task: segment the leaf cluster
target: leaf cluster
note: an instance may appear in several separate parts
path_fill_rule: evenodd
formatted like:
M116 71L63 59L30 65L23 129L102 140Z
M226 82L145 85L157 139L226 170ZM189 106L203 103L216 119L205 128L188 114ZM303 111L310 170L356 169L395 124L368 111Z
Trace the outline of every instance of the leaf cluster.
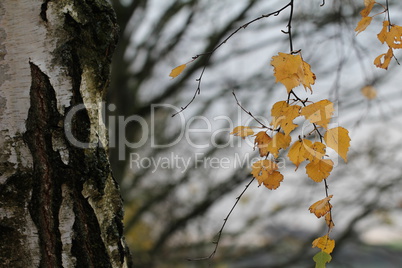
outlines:
M170 75L173 78L177 77L186 67L190 63L200 56L211 54L231 37L241 29L262 18L278 14L289 7L290 12L287 32L281 31L289 36L290 53L284 53L280 52L271 58L271 63L276 82L283 84L286 89L287 99L278 101L272 106L270 114L271 119L269 127L263 124L241 105L233 91L236 101L243 111L255 119L260 126L256 127L244 126L236 126L230 134L244 138L249 137L254 138L254 149L257 149L261 159L252 164L251 174L257 181L259 186L263 185L270 190L276 190L284 179L277 164L279 156L286 150L288 159L295 165L297 170L302 163L306 161L305 170L308 177L317 183L324 182L325 188L325 197L315 202L309 207L309 211L318 218L323 218L328 228L327 233L312 242L312 246L322 250L313 257L317 267L323 267L332 260L331 254L335 246L335 241L329 237L334 225L331 212L332 208L331 200L333 196L328 193L327 179L330 175L334 167L334 162L327 156L327 149L332 148L346 163L350 144L349 131L341 126L329 128L334 111L334 105L328 98L313 102L307 99L303 100L295 93L296 88L301 86L312 94L316 78L309 64L305 62L300 51L293 51L291 27L293 8L293 1L291 1L282 8L277 11L255 19L245 24L234 32L210 53L197 55L190 61L173 69ZM380 68L387 69L394 54L394 49L402 49L402 27L391 23L388 11L388 3L385 7L373 0L364 0L364 9L360 12L361 18L355 30L358 34L366 30L375 16L388 12L388 19L383 21L383 26L377 37L380 42L388 46L388 51L375 58L374 65ZM304 118L304 125L310 125L313 131L297 136L291 134L299 127L294 121L300 117ZM369 100L376 98L375 88L369 85L361 88L361 93ZM377 4L383 7L383 11L370 17L373 7ZM198 81L200 83L205 66ZM198 85L196 95L200 93ZM223 227L219 233L219 238L222 231ZM211 257L216 253L216 248ZM242 196L244 190L237 200ZM246 187L250 185L252 180Z
M389 16L388 15L388 20L383 20L383 26L381 30L377 35L377 39L383 44L386 43L388 49L386 53L381 54L374 59L374 65L379 68L387 69L390 63L392 58L395 57L393 50L402 48L402 27L391 23ZM367 27L371 24L373 17L388 11L388 7L386 7L378 3L374 0L365 0L364 2L365 8L360 12L361 18L355 29L357 35L358 34L366 30ZM375 4L381 5L383 7L383 11L374 15L369 16Z
M253 164L252 171L253 176L258 180L260 185L263 184L270 189L274 189L278 188L280 180L275 162L281 151L289 148L287 156L297 169L302 162L307 161L306 172L309 177L316 182L320 182L328 177L333 167L333 161L326 157L326 151L327 147L332 148L347 162L347 154L350 144L350 139L348 134L348 130L342 127L328 128L334 110L333 103L327 99L319 101L315 103L305 104L308 102L297 98L291 103L290 98L286 101L278 101L272 106L271 113L271 126L255 133L252 127L246 126L239 126L234 128L231 134L244 138L248 136L254 137L255 148L258 148L259 156L266 158ZM294 88L301 85L312 92L311 85L313 85L316 79L314 74L311 70L310 65L303 60L300 55L296 55L280 53L272 58L271 64L274 68L274 74L277 81L283 84L286 88L288 93L293 93ZM291 133L299 126L293 122L296 118L303 116L313 127L314 131L306 134L292 142ZM315 133L318 141L312 142L308 137ZM271 156L272 160L266 160Z
M326 181L332 170L334 165L333 161L327 157L326 152L328 147L335 151L347 163L347 154L350 144L348 130L340 126L333 128L328 127L333 115L334 109L333 103L326 99L314 103L299 98L294 91L296 87L301 86L313 93L312 86L315 82L316 77L308 63L304 61L299 52L287 54L281 53L272 57L271 64L274 69L274 74L276 81L282 83L286 88L288 96L287 101L278 101L271 107L271 122L269 127L263 125L259 127L239 126L234 128L231 134L243 138L254 137L254 148L258 149L259 154L263 159L256 162L252 165L251 175L257 179L259 186L263 185L270 190L276 190L285 177L278 171L277 159L282 151L288 149L287 158L298 168L302 162L308 162L305 168L307 176L317 183L325 181L326 191L326 197L312 204L309 209L317 218L324 217L328 230L327 234L313 241L313 247L319 248L323 251L314 257L318 267L325 267L325 263L330 261L330 255L335 245L335 241L329 238L329 234L334 226L332 218L330 201L333 195L328 195ZM304 117L306 123L312 125L313 131L305 134L292 141L291 133L299 126L293 122L297 117ZM310 137L314 134L315 140ZM294 95L294 99L289 98ZM253 129L258 129L257 133Z

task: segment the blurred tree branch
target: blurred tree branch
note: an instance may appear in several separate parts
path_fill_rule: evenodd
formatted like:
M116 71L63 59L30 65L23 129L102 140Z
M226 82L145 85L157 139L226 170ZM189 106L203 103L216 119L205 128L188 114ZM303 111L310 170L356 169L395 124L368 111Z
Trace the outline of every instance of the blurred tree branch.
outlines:
M163 103L181 105L189 99L195 86L194 80L206 63L206 59L200 59L188 66L185 71L173 81L167 81L160 73L166 74L179 61L181 53L197 54L189 46L195 45L202 54L211 51L235 29L249 20L275 9L281 1L247 1L234 5L232 1L177 0L167 1L159 7L154 1L131 1L127 4L114 0L113 3L121 30L120 39L113 61L111 88L106 101L115 105L117 109L108 114L126 118L132 115L138 115L150 122L152 105ZM174 237L184 237L180 244L185 250L205 248L205 241L186 241L186 234L190 232L189 226L207 215L225 197L238 194L239 186L247 181L248 167L239 167L228 172L197 168L195 162L191 162L188 170L159 170L153 174L150 168L130 169L130 153L136 152L145 157L163 157L172 152L184 157L191 157L199 151L180 141L176 146L164 148L154 148L148 143L141 148L124 151L124 161L119 160L119 146L110 149L111 162L115 176L120 182L127 209L135 207L126 221L126 232L131 233L140 222L152 226L152 244L141 252L150 255L136 267L148 267L161 265L162 257L174 258L185 251L174 252ZM366 55L372 51L367 43L355 41L354 33L349 34L348 30L353 30L359 7L355 0L342 1L336 0L320 8L316 1L308 1L296 6L293 25L293 40L303 51L303 57L311 59L319 75L332 81L331 91L322 90L322 94L332 95L341 107L342 119L353 124L360 115L357 111L367 104L360 95L359 88L366 84L383 85L394 73L380 74L367 67ZM232 87L221 84L233 84L244 107L252 107L253 114L268 117L268 103L277 97L275 83L267 71L270 52L288 50L287 41L280 32L280 28L288 22L275 20L266 24L262 22L257 26L249 27L208 62L207 69L212 78L203 82L203 93L185 114L186 118L196 115L214 115L214 110L236 119L236 103L231 96ZM369 182L365 181L356 187L361 194L360 212L353 215L338 234L337 243L347 243L357 224L367 219L378 206L365 198L364 189ZM310 200L308 195L299 196L300 188L295 187L292 191L295 195L290 199L283 199L282 209L269 211L262 215L255 211L253 224L264 222L269 230L272 226L271 217L280 218ZM158 144L168 144L180 135L180 126L173 128L178 121L170 119L171 113L160 109L155 117L156 123L154 137ZM135 141L143 131L138 124L129 124L123 128L116 125L110 130L117 138L124 136L129 141ZM219 157L233 155L238 148L220 148L212 146L202 152L205 157ZM276 267L303 261L304 251L294 251L286 263L279 260ZM344 177L352 177L360 166L353 166L353 159L361 159L362 153L352 156L348 168L352 171ZM344 181L343 171L330 180L332 186ZM216 6L222 9L214 12L223 16L213 18L220 23L211 22L211 11ZM230 77L229 70L238 70L230 81L217 81L217 77ZM193 186L197 191L186 199L180 195L180 191L191 191ZM384 184L377 194L382 195L392 189L390 185ZM387 100L401 99L395 93L383 94ZM149 12L160 12L159 16L150 23ZM206 240L219 229L219 225L204 235ZM227 137L218 136L217 143L224 144ZM397 181L387 177L391 185L400 185ZM300 187L315 188L310 183L303 183ZM367 172L362 172L358 178L368 178ZM369 110L365 119L370 120L373 110ZM360 200L356 199L353 203L344 202L345 208ZM247 72L256 69L254 65L262 66L259 71ZM231 127L226 123L219 124L221 128ZM240 235L252 229L253 225L242 231ZM382 120L383 116L377 114L376 121ZM390 106L378 100L377 105ZM390 166L394 163L390 160L383 166ZM148 25L148 32L144 33L144 25ZM283 221L278 220L278 224L283 228ZM352 73L356 78L347 79ZM268 243L266 247L270 249L274 247ZM235 257L225 252L224 256ZM203 136L204 141L210 138ZM316 234L307 233L312 237Z

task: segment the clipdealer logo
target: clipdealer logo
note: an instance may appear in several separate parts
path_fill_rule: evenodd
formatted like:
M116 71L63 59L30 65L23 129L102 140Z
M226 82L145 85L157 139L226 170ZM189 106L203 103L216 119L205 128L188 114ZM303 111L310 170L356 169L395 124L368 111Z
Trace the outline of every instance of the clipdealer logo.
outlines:
M229 133L238 125L253 125L253 118L244 116L240 108L234 119L224 115L215 116L211 119L204 116L193 116L188 119L181 113L173 119L177 131L174 137L167 142L161 143L157 138L157 125L161 114L172 114L181 110L172 104L152 104L148 120L138 115L125 116L112 114L117 109L114 104L107 105L102 102L94 104L82 104L72 107L66 115L64 125L67 140L76 147L87 148L99 146L99 137L109 137L107 144L109 148L117 148L119 161L129 160L131 169L148 168L156 169L161 168L177 168L183 173L191 166L196 168L202 166L210 168L232 168L240 165L246 167L243 161L247 162L247 167L250 167L253 161L241 159L241 154L250 159L249 154L239 153L226 157L210 157L200 153L194 153L194 151L202 151L209 148L243 147L242 143L250 148L254 148L253 138L249 137L243 140L229 137ZM72 127L75 117L82 111L87 111L91 118L97 120L96 124L92 124L91 132L98 138L85 142L74 136ZM145 146L155 149L169 149L181 142L194 149L185 156L173 152L168 156L141 156L138 149ZM129 124L136 124L137 128L135 142L126 135ZM311 131L311 124L306 120L301 126L301 136L308 135ZM269 121L261 115L257 117L263 124L270 125ZM222 134L228 137L225 142L217 141ZM335 167L338 163L338 157L332 157ZM199 134L203 135L204 139L195 139ZM278 164L282 161L284 166L285 160L277 158ZM105 110L111 112L106 119ZM337 125L336 120L331 126ZM215 127L219 125L228 127ZM338 117L335 113L333 118ZM103 123L107 121L107 126ZM256 158L254 161L261 160Z
M87 111L92 120L97 120L96 124L92 123L91 133L98 138L108 136L107 144L109 148L118 148L118 160L126 160L128 150L134 150L144 146L148 143L151 148L161 149L173 147L184 140L187 145L196 150L211 148L241 147L243 145L237 139L229 138L223 143L219 138L220 134L228 135L233 128L240 124L250 124L253 119L249 117L245 117L239 108L236 119L234 120L228 116L222 115L216 116L211 119L204 116L193 116L187 120L181 112L174 118L178 131L172 139L167 142L162 143L157 140L157 134L158 114L162 112L170 114L180 111L179 107L169 104L151 104L150 116L148 120L138 115L125 116L119 115L108 115L106 119L105 111L114 112L117 107L113 104L106 105L104 102L92 104L80 104L71 108L66 115L64 124L66 137L69 142L73 145L80 148L89 148L99 146L99 140L95 139L91 141L83 141L74 135L73 126L73 122L79 113ZM127 136L127 131L129 124L135 124L138 128L136 140L134 141ZM201 141L194 138L200 134L204 134L210 139ZM251 148L254 145L250 138L245 141ZM215 125L227 125L225 127L214 129ZM260 119L267 123L265 118L261 117ZM107 121L107 126L103 123Z

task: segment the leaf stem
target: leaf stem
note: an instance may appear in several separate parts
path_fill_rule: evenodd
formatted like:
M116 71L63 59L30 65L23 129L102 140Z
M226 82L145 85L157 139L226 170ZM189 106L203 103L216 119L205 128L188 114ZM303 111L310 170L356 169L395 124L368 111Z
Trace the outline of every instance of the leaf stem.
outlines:
M386 6L387 18L390 26L391 25L392 25L390 17L389 6L388 0L386 0Z
M292 34L291 27L292 29L291 25L293 17L294 4L294 0L291 0L290 5L290 13L289 17L288 26L287 24L289 38L290 48L290 53L294 52L293 51L293 45Z
M232 94L234 97L238 106L246 113L259 123L262 127L272 131L275 131L272 128L268 127L259 120L249 111L244 108L240 103L234 91L234 88L232 91Z

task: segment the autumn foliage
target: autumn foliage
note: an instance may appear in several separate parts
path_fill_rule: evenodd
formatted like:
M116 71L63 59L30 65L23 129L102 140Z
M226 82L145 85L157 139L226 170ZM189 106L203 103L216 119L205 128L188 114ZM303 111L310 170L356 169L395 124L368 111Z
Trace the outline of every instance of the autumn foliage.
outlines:
M276 189L280 181L275 161L283 150L289 149L287 155L290 161L298 168L301 163L305 161L308 162L306 166L306 173L314 182L320 182L328 177L333 167L333 161L326 157L327 147L334 149L347 163L347 154L350 143L350 139L347 130L342 127L328 128L334 110L333 103L326 99L313 103L306 100L302 100L297 97L293 90L297 87L301 85L312 92L311 86L315 81L315 74L312 72L309 64L305 62L299 54L295 55L283 53L278 53L280 55L272 57L271 65L274 67L274 73L277 82L281 83L286 87L289 98L285 101L278 101L272 106L271 113L271 127L270 127L255 134L254 130L247 126L239 126L233 129L232 134L244 138L248 136L254 137L255 148L259 150L259 155L266 159L256 162L253 166L251 174L259 181L259 184L270 185L269 189ZM313 131L300 136L292 142L291 133L299 126L293 122L298 117L302 117L312 124ZM276 187L272 187L271 180L275 180ZM310 139L313 135L317 140L313 141ZM295 99L290 98L291 94L295 95ZM271 156L272 160L266 160Z
M290 47L290 53L279 53L271 58L270 64L273 68L273 74L277 83L281 83L285 87L284 96L288 97L276 102L268 112L271 119L269 127L264 125L242 107L234 94L238 105L262 126L236 126L230 134L244 139L248 137L254 140L254 148L262 158L251 165L251 176L257 180L259 186L263 185L270 190L278 189L285 178L281 173L277 164L279 156L286 156L295 167L295 172L304 163L305 174L316 183L324 183L325 197L315 202L309 207L309 211L318 218L323 218L328 228L326 234L314 240L311 247L322 250L313 257L317 267L324 267L332 259L331 255L335 246L335 241L329 237L334 225L331 212L332 208L331 200L334 196L328 193L327 179L330 175L334 167L334 163L327 153L328 147L336 152L346 164L350 143L349 131L341 126L331 127L331 122L334 112L334 103L327 99L323 99L313 102L309 99L301 99L297 94L297 90L302 86L306 92L313 94L313 87L317 78L311 67L303 58L300 50L294 52L291 35L290 18L287 32L283 32L289 35ZM387 69L391 60L394 56L394 50L402 48L402 27L391 23L389 18L383 22L382 30L378 33L377 38L382 44L386 44L388 48L387 52L376 57L373 63L380 68ZM357 34L364 32L376 16L387 12L388 8L372 0L364 0L364 9L360 12L361 18L355 29ZM283 10L293 5L293 0L278 11L260 17L242 26L220 44L217 48L223 44L235 33L241 29L245 29L249 24L262 18L277 15ZM369 100L376 98L376 90L369 85L361 88L361 93ZM185 69L186 63L173 69L170 75L174 79ZM382 12L369 16L376 4L383 8ZM295 121L304 121L301 135L294 132L300 127ZM204 53L192 58L192 62ZM195 93L199 94L199 87ZM197 81L201 80L202 74ZM307 133L302 132L309 129ZM216 249L210 257L216 252Z
M251 175L257 179L259 185L263 185L271 190L277 189L284 178L278 169L276 162L278 157L286 150L288 159L295 165L297 170L302 162L306 162L305 171L309 178L318 183L324 181L329 177L334 165L333 161L326 156L327 147L333 149L346 163L350 142L348 130L340 126L329 128L335 107L332 102L326 99L315 102L300 99L295 92L296 87L302 86L313 94L312 84L314 85L316 77L308 63L304 61L299 51L298 53L281 53L272 57L271 64L274 69L275 81L285 85L288 100L276 102L271 109L271 126L256 133L249 126L238 126L230 133L243 138L249 136L254 138L255 147L263 159L256 162L252 165ZM324 216L328 229L327 234L314 240L312 245L321 249L321 252L314 257L317 264L323 265L331 259L330 255L335 245L335 241L330 239L329 235L334 225L332 218L330 201L333 196L326 192L327 196L311 205L309 209L318 219ZM299 127L293 121L299 117L303 117L311 126L312 131L305 133L296 137L292 137L292 132Z
M381 31L377 34L377 38L383 45L384 43L389 47L386 53L381 54L374 59L374 65L379 68L387 69L394 55L393 49L402 49L402 27L391 23L388 15L388 20L383 20L383 25ZM361 17L362 17L355 29L358 34L366 30L367 27L371 24L372 20L375 16L379 15L388 11L388 8L373 0L365 0L364 3L365 7L360 13ZM381 6L383 10L380 12L371 16L369 16L371 13L373 8L376 4Z

